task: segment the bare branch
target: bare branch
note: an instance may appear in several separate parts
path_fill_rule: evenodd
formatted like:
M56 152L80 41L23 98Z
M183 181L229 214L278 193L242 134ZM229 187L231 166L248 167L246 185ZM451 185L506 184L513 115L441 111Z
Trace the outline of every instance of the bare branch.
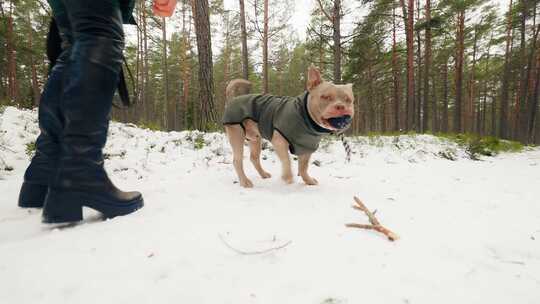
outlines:
M371 225L360 224L352 223L346 224L346 227L364 229L374 230L384 234L391 241L399 240L399 236L390 230L382 226L373 213L364 205L360 199L355 196L354 198L356 205L351 206L355 209L364 212L368 217L369 221Z
M246 251L237 249L230 245L224 238L221 234L218 234L218 235L220 239L226 247L239 254L246 255L259 255L263 254L282 249L288 246L293 242L289 241L281 245L276 247L272 247L267 249L254 251Z
M319 0L317 0L318 3L323 14L327 17L329 21L333 23L334 21L334 17L329 15L324 8L324 7L321 1Z

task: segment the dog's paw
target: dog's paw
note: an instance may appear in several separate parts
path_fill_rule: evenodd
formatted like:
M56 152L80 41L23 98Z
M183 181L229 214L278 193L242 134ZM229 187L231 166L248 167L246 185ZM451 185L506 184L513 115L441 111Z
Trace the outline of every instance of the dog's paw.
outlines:
M282 176L282 180L287 184L292 184L294 182L294 178L293 178L292 174L290 175L284 175Z
M253 188L253 184L250 179L245 178L247 179L241 179L240 181L240 185L245 188Z
M318 185L318 181L316 179L309 176L306 176L302 177L302 178L305 183L305 184L310 185Z
M265 171L264 171L260 173L260 176L264 179L271 178L271 174Z

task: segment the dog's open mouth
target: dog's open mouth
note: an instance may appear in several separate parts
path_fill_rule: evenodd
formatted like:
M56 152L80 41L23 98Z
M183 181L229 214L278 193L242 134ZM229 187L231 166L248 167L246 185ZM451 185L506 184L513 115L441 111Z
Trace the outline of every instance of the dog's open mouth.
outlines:
M328 127L331 129L339 130L348 127L351 123L353 118L349 115L344 115L342 116L327 118L322 118L323 123Z

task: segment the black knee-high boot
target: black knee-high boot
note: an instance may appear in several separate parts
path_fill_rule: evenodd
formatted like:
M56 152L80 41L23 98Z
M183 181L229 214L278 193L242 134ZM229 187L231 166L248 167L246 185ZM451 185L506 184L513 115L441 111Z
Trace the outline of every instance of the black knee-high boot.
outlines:
M82 220L82 207L86 206L101 212L106 218L132 213L143 206L143 198L139 192L123 192L115 187L104 171L102 150L106 142L113 96L117 83L122 61L123 37L121 12L113 3L117 1L79 0L64 0L71 22L74 39L71 55L65 75L61 109L65 121L61 141L61 151L56 172L45 201L43 213L43 221L48 223L69 222Z
M47 192L50 181L60 150L59 144L64 122L59 108L62 89L62 82L63 76L70 53L72 39L69 21L67 14L55 15L56 24L62 43L62 51L58 58L54 58L56 62L51 70L44 90L42 94L39 106L39 118L40 134L36 141L36 150L31 162L24 175L24 181L20 191L18 205L24 208L38 208L43 207L44 200Z

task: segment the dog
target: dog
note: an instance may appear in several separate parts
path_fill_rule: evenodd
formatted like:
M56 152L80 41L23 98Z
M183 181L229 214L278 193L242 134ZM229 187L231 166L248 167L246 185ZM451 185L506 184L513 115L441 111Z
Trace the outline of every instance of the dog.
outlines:
M294 182L289 152L298 156L298 174L307 185L317 185L318 181L309 175L308 168L311 154L316 151L322 136L333 133L342 133L350 126L354 113L354 100L352 84L338 85L322 80L320 71L312 65L308 68L307 91L296 97L249 94L251 90L251 84L248 80L238 79L233 80L227 85L226 92L227 100L223 117L224 127L233 152L233 165L242 187L249 188L253 187L252 181L246 176L243 166L243 152L245 139L249 141L250 159L261 178L270 178L271 174L264 170L261 165L260 156L262 145L262 138L269 140L278 156L282 165L282 179L287 185Z

